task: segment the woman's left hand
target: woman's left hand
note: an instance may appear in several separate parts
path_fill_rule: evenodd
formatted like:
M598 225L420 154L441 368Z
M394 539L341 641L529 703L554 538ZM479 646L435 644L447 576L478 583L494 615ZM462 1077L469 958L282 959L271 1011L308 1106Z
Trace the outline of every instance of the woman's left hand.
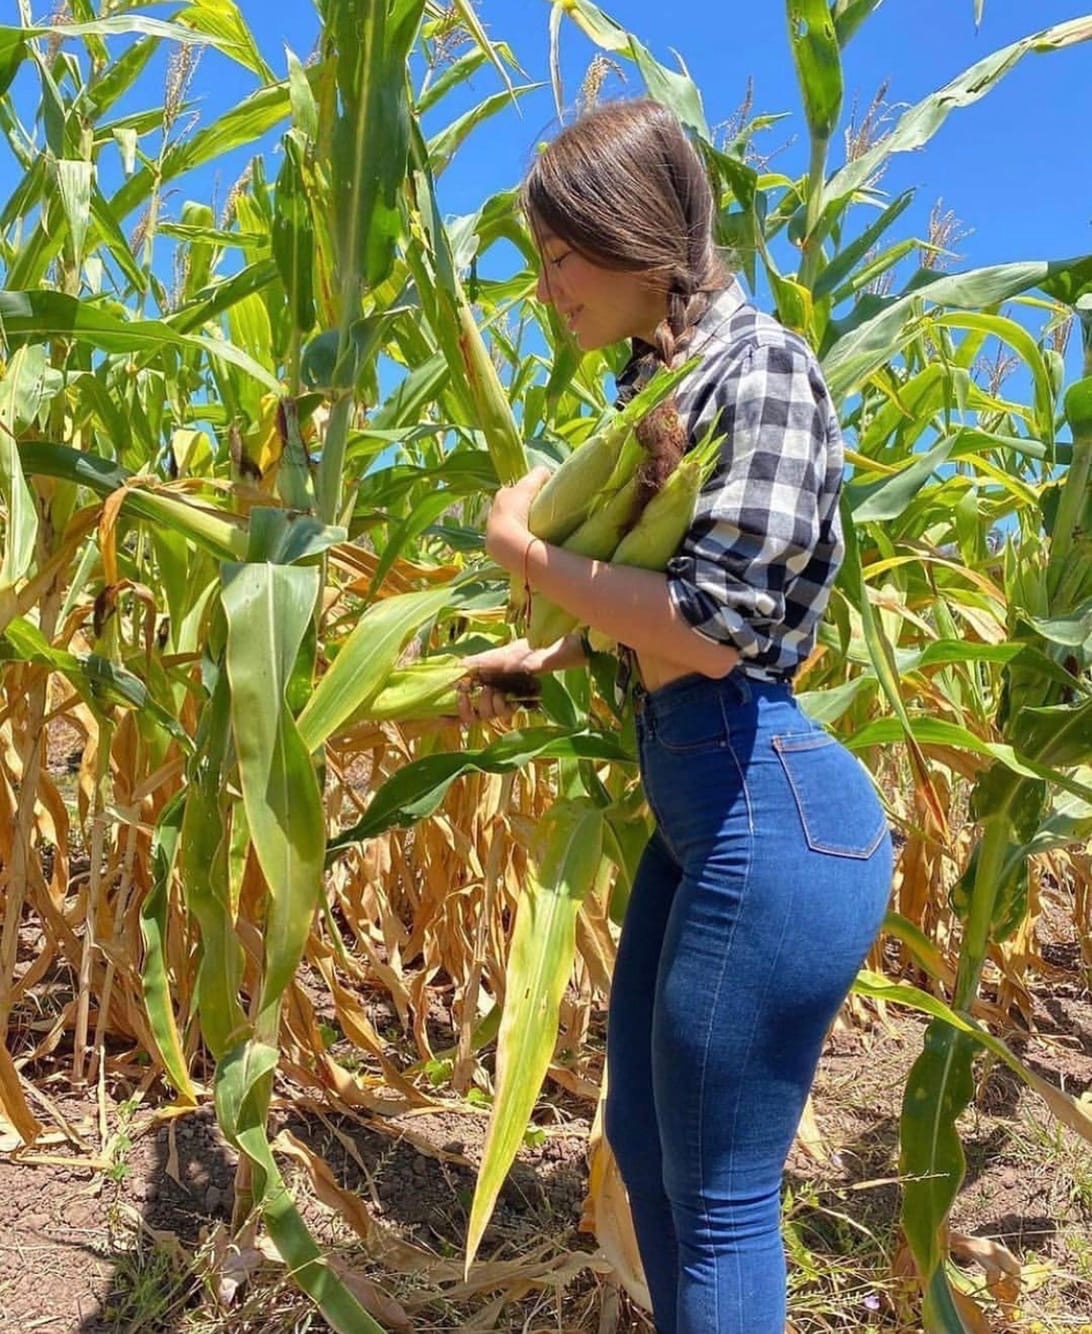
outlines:
M531 536L528 526L529 509L535 496L550 476L550 470L542 465L535 468L516 483L499 488L495 495L486 526L485 548L490 557L505 568L514 572L522 560L524 551Z

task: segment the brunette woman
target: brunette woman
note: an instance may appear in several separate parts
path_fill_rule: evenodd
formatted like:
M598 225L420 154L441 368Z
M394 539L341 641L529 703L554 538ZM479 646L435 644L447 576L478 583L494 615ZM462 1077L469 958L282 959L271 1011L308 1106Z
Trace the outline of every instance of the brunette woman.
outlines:
M629 339L633 353L620 382L623 396L659 367L699 355L671 410L652 413L641 429L651 490L714 421L725 439L719 465L700 496L690 529L664 574L589 560L533 537L527 526L528 505L547 474L542 468L496 494L485 540L489 555L541 594L620 644L631 678L643 783L656 826L635 879L622 932L609 1010L607 1134L627 1186L658 1331L686 1334L784 1334L787 1281L778 1215L782 1173L827 1031L880 925L888 899L892 850L882 809L860 762L798 709L791 680L809 653L843 553L837 505L844 463L838 421L815 357L803 340L754 307L721 263L713 241L713 200L701 160L674 115L653 101L602 104L566 128L533 162L522 198L541 261L537 298L553 305L585 351ZM476 668L545 672L575 665L585 656L579 634L538 651L519 641L473 660ZM507 712L505 697L484 687L466 696L464 718Z

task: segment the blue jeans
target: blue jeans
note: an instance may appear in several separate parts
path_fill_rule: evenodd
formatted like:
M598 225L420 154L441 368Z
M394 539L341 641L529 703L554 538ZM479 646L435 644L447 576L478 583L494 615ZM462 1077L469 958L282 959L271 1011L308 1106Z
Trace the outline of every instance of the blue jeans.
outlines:
M719 682L692 675L637 697L637 731L643 784L657 825L639 866L624 922L609 1008L606 1130L628 1191L659 1334L783 1334L786 1317L786 1274L779 1213L782 1173L828 1030L882 921L891 885L891 843L882 809L861 763L799 710L788 685L762 683L737 671Z

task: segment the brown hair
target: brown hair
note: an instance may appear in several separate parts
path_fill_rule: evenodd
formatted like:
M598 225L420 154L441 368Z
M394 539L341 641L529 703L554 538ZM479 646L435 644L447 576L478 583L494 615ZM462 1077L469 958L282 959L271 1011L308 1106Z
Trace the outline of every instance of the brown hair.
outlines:
M665 366L680 365L712 293L726 285L727 271L716 250L713 235L714 201L702 161L674 113L650 98L602 103L581 115L538 154L523 184L522 205L533 232L550 232L601 268L646 273L662 285L667 298L667 314L657 327L647 355ZM669 399L643 419L637 434L649 457L642 466L638 512L671 472L686 448L686 438L674 399Z

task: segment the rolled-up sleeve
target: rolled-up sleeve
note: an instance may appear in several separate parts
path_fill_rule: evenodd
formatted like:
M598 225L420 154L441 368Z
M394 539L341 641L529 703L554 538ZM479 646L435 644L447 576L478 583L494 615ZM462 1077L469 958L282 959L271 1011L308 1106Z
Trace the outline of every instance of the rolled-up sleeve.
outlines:
M757 342L732 348L717 367L696 425L715 423L723 439L720 461L699 497L691 527L667 569L669 594L684 619L702 635L736 646L744 657L763 657L784 621L791 587L830 545L837 516L829 510L832 465L840 475L841 458L831 459L832 409L816 363L806 349L787 342Z

